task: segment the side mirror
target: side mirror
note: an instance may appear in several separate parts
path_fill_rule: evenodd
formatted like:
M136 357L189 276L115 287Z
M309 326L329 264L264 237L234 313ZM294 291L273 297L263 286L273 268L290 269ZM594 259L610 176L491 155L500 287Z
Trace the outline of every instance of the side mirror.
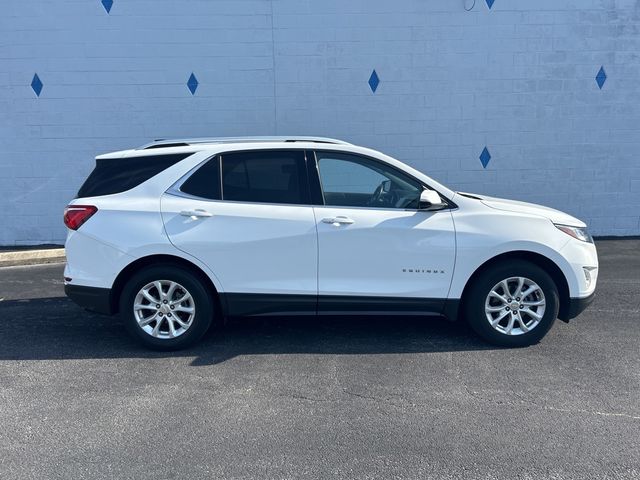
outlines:
M424 189L420 195L419 210L439 210L447 207L447 204L443 202L440 196L436 191L432 190Z

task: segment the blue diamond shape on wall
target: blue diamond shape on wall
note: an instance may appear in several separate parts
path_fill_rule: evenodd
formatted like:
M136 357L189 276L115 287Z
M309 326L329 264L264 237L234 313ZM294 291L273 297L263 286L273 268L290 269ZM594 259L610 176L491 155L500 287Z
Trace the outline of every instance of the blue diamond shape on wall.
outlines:
M374 92L375 93L377 89L380 82L380 80L375 70L376 69L374 69L368 81L368 83L373 93Z
M187 83L188 88L192 95L194 95L198 87L199 83L196 78L194 74L195 73L191 73Z
M39 97L41 93L43 86L43 84L36 72L33 78L31 84L31 86L36 95Z
M109 14L111 9L113 5L113 0L101 0L101 2L107 13Z
M602 65L596 76L596 82L601 90L607 78L607 75Z
M483 168L486 168L491 158L491 156L486 146L485 146L479 158L483 166Z
M491 9L493 5L495 0L486 0L487 5L489 9Z

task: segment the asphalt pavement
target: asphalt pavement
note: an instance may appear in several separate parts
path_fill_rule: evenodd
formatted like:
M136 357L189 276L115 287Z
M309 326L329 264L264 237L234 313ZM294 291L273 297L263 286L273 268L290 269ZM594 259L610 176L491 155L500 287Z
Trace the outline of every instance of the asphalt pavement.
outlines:
M127 336L119 319L90 314L63 297L62 265L0 268L0 479L63 478L190 478L383 478L476 478L491 479L640 478L640 241L634 240L598 241L601 267L596 300L587 311L569 324L558 321L541 344L524 349L499 349L482 343L462 324L423 318L284 318L236 320L222 330L210 332L201 344L187 351L164 353L146 351Z

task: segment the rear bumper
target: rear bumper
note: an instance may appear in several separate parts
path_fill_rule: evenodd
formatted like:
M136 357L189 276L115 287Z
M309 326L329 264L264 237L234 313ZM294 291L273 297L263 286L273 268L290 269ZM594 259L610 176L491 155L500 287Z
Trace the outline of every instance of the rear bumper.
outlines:
M111 301L111 289L76 285L69 284L65 284L65 294L73 301L80 306L86 309L94 312L108 315L112 315L114 311Z
M578 316L581 313L591 304L595 297L595 292L586 297L580 298L570 298L569 301L568 306L565 310L559 317L562 320L567 321Z

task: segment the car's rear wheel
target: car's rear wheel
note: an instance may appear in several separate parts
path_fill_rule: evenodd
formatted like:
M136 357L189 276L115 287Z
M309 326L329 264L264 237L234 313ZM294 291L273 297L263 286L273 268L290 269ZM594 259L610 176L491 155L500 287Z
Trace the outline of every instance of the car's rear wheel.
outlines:
M552 278L542 269L536 265L525 261L515 260L504 264L491 267L475 278L464 300L464 313L466 319L475 332L490 343L501 346L514 347L527 346L539 342L549 330L557 318L559 306L559 297L557 288Z
M187 270L171 265L158 265L143 269L134 275L124 287L120 301L120 311L128 331L138 340L148 347L160 350L173 350L187 347L198 341L210 326L214 310L211 296L198 277Z

